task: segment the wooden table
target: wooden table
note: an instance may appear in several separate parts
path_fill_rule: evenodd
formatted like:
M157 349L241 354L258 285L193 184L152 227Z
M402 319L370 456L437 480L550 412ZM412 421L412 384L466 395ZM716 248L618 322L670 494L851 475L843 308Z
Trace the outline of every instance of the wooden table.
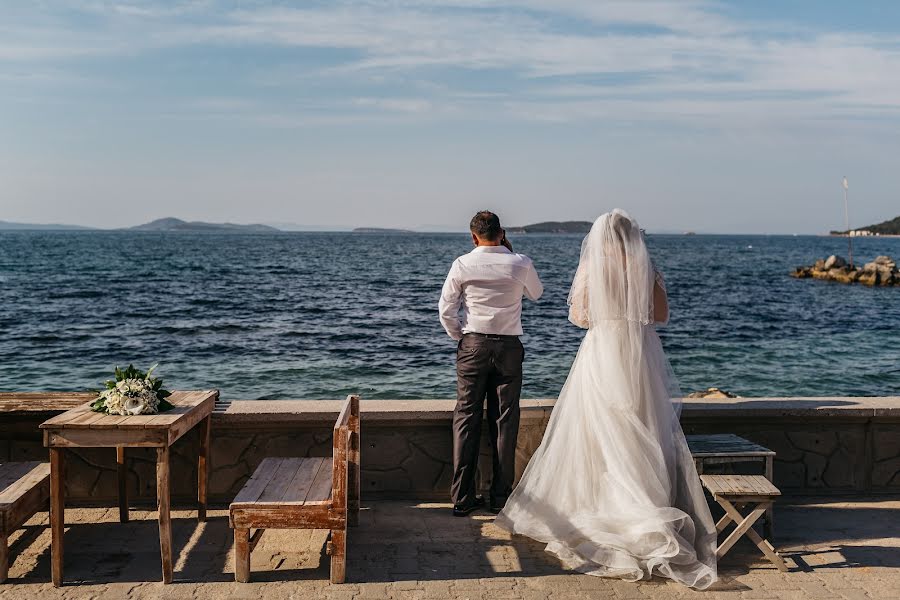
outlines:
M765 478L773 483L774 477L774 459L776 455L774 451L734 434L702 434L685 436L699 475L704 475L705 465L710 464L729 464L739 462L757 462L761 464ZM774 539L774 510L771 505L766 512L765 521L767 538Z
M58 587L63 582L63 545L65 498L64 487L65 450L73 448L102 447L116 447L117 455L120 521L128 522L125 448L132 447L157 448L157 495L163 582L170 583L173 577L169 458L171 445L196 425L200 428L200 447L198 461L198 519L204 522L206 515L207 489L211 415L218 397L218 390L202 391L175 391L167 400L175 406L172 410L156 415L120 416L91 412L90 401L44 422L41 427L44 431L44 445L49 448L51 474L50 478L51 566L53 584Z

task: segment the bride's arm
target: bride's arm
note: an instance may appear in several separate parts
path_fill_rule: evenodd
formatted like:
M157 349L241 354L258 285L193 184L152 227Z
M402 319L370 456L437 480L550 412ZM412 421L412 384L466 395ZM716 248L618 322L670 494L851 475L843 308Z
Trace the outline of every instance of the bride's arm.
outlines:
M580 264L575 275L569 297L569 321L579 327L586 329L590 326L588 305L589 307L589 302L587 280L587 271L585 267Z
M669 316L669 310L665 283L659 271L655 271L655 279L653 289L653 313L652 318L654 322L664 325L668 324Z

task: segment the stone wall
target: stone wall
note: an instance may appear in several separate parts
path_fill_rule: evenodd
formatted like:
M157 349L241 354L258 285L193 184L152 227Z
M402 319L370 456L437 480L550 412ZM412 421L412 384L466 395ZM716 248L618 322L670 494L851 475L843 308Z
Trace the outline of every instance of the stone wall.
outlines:
M883 398L685 399L682 421L686 433L736 433L776 451L775 482L787 494L871 494L900 492L900 397ZM453 402L444 400L395 401L362 401L362 489L365 498L406 498L420 500L444 500L448 497L452 443L450 428ZM331 430L340 401L237 401L219 406L213 418L210 489L212 502L229 502L263 458L269 456L329 456L331 451ZM69 453L67 484L71 504L113 504L116 492L115 452L111 449L87 449ZM7 460L47 459L37 425L53 415L52 411L0 416L0 458ZM524 400L517 460L520 473L539 444L554 404L552 400ZM195 493L197 436L191 431L172 448L173 497L176 502L186 503ZM129 450L129 490L135 504L153 503L155 491L155 454L150 449ZM490 458L486 444L482 454L483 473L490 473Z

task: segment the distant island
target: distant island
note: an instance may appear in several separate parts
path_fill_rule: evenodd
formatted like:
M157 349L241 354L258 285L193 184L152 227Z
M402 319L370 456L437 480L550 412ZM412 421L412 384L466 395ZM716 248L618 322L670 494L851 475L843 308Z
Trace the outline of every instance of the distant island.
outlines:
M271 226L259 224L251 224L245 225L229 223L212 223L195 221L189 222L176 218L169 217L155 220L145 224L129 228L132 231L175 232L231 232L254 233L272 233L281 231Z
M381 228L373 227L359 227L352 230L353 233L378 233L401 234L410 234L414 231L403 229Z
M849 231L850 236L874 236L881 235L900 236L900 215L896 218L873 225L868 226ZM840 235L844 236L848 234L848 231L831 231L830 235Z
M567 221L563 222L551 221L547 221L521 227L512 227L505 229L509 233L546 233L563 234L572 233L587 234L591 229L594 223L587 221Z
M74 225L54 224L42 224L20 223L0 221L0 230L11 231L87 231L93 229L88 227Z

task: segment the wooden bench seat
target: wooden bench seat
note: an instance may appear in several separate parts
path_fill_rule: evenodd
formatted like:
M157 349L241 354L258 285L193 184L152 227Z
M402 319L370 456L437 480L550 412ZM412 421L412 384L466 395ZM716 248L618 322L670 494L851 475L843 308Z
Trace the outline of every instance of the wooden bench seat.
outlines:
M696 467L698 474L704 475L706 465L722 465L743 462L758 463L762 468L762 472L769 481L774 481L774 459L776 455L774 451L734 434L701 434L697 435L687 435L686 439ZM770 507L764 516L767 539L774 539L775 534L774 521L774 507Z
M725 514L716 524L717 531L721 533L728 527L730 523L734 523L736 527L717 548L717 558L721 559L741 537L746 535L779 570L784 571L788 570L783 560L768 540L764 539L751 528L765 512L771 508L775 500L782 493L766 477L758 475L705 475L700 476L703 486L709 491L713 498L724 510ZM745 518L739 511L746 506L750 511Z
M9 551L8 540L10 535L37 512L48 508L50 492L50 463L31 461L29 462L12 462L0 464L0 582L7 580L9 564Z
M345 582L346 562L346 533L348 525L356 525L358 520L360 489L360 439L359 396L348 396L334 427L333 457L271 458L264 459L230 505L230 523L235 532L235 579L239 582L248 582L250 578L250 555L266 529L329 529L331 534L327 547L331 560L331 581L336 584Z

